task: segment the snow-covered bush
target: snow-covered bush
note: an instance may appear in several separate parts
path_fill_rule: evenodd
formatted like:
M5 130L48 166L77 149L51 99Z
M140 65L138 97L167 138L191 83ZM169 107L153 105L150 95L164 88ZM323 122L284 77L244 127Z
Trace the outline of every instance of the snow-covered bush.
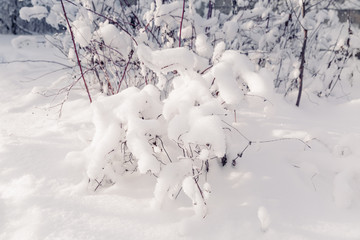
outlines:
M238 49L247 54L251 60L261 68L266 68L274 74L274 86L277 92L283 94L291 99L296 95L300 84L299 76L302 68L303 74L302 81L306 92L312 97L340 97L356 94L356 77L359 73L358 69L354 66L358 60L355 56L360 50L356 40L360 29L352 24L351 19L346 23L339 22L337 9L353 7L353 5L339 5L332 1L314 1L310 0L302 1L276 1L258 0L255 5L250 7L239 5L240 11L224 24L222 36L225 40L227 48ZM302 51L304 44L304 30L308 31L304 51ZM302 57L305 63L301 66Z
M202 58L185 48L178 48L163 50L153 50L144 45L139 45L137 54L144 65L158 74L165 74L176 70L177 74L172 81L172 89L167 97L162 100L159 88L149 84L142 89L131 87L111 97L104 97L94 104L94 121L96 132L91 145L85 150L85 154L90 160L88 171L91 189L96 190L100 186L104 186L115 183L120 176L126 173L132 173L137 170L141 174L150 173L158 179L154 192L157 206L161 206L168 196L174 200L181 190L193 201L195 211L203 217L206 213L206 202L210 192L210 185L207 181L207 175L212 168L226 164L226 158L237 158L228 140L233 129L229 131L228 127L234 119L233 112L243 100L245 92L251 91L253 85L254 92L259 91L259 86L264 84L260 76L254 72L251 62L244 56L234 51L226 51L222 53L212 70L204 74L198 73L197 68ZM240 135L238 140L237 147L248 144ZM245 91L241 88L245 85L249 85L250 89Z

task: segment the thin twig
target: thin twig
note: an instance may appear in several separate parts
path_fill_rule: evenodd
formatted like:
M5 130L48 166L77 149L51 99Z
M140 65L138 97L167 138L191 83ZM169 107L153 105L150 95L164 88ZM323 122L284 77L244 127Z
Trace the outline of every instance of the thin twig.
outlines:
M221 121L223 122L230 127L236 131L245 139L249 142L252 142L248 139L250 138L248 138L243 134L236 128L229 124L223 120Z
M181 38L182 28L184 16L185 8L185 0L183 0L182 16L181 19L180 23L179 38L179 47L181 47Z
M48 63L55 64L63 66L67 68L71 68L73 67L56 61L44 60L13 60L11 61L1 61L0 64L4 64L21 63Z
M213 67L213 65L210 66L205 69L200 73L201 75L205 73L207 71Z
M120 80L118 88L117 93L119 93L121 85L121 82L122 84L124 78L129 64L132 58L134 51L135 50L131 50L129 54L129 59L125 67L121 80Z
M304 141L298 138L280 138L278 139L267 140L261 141L257 141L257 143L268 143L281 141L288 140L295 140L299 141L309 148L311 149L311 146Z
M156 136L156 139L159 139L163 149L167 156L170 162L172 162L172 161L168 153L165 148L164 144L162 140L159 136Z
M72 40L74 48L75 53L77 58L78 65L80 70L83 81L87 92L90 103L92 103L92 99L86 82L83 72L79 57L77 50L76 44L75 42L75 38L69 21L67 15L63 1L64 0L60 0L61 2L62 7L65 19L66 19L67 25L68 25Z

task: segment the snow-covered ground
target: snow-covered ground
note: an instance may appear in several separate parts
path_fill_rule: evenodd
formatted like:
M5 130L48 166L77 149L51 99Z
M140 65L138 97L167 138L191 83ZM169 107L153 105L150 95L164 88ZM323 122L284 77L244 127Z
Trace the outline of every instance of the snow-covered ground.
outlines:
M65 66L39 61L0 64L0 240L52 239L80 240L89 239L99 240L126 239L251 239L287 240L300 239L323 240L360 239L360 100L332 103L304 99L300 108L285 102L279 95L266 102L254 97L237 115L237 126L247 138L254 142L237 161L235 168L229 163L224 167L212 162L208 177L211 187L211 196L208 201L208 213L204 219L194 214L191 201L182 192L176 201L168 201L161 210L153 208L155 178L149 175L135 176L126 176L114 185L96 192L88 190L86 172L87 161L78 155L90 144L94 131L92 120L92 109L81 87L73 89L59 116L61 97L45 96L56 92L66 84L68 76L66 70L49 73ZM40 60L55 61L68 64L55 49L31 42L28 47L24 41L12 42L19 47L13 48L10 36L0 36L0 62L19 60Z

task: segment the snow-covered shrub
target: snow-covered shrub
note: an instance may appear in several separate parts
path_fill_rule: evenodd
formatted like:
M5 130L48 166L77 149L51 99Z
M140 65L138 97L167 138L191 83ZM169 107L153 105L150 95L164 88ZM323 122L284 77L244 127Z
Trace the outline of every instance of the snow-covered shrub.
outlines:
M327 97L331 96L340 97L356 94L356 77L360 72L355 66L358 60L355 56L359 51L357 36L360 29L351 24L351 18L348 24L339 22L337 9L350 6L337 5L334 1L314 1L310 0L302 1L274 1L260 0L250 7L238 5L239 10L229 21L225 22L219 36L225 40L227 48L239 50L247 54L251 60L261 68L266 68L274 74L274 86L277 92L289 97L297 93L299 86L299 79L301 64L301 59L304 55L303 81L304 89L311 96ZM304 44L304 29L308 31L304 54L302 54L302 48ZM303 6L304 2L304 18L302 14Z
M139 45L137 54L144 65L149 68L157 74L165 75L169 72L178 72L172 81L171 90L166 98L162 98L158 87L150 84L141 89L133 87L128 88L113 96L100 98L94 105L94 122L96 130L92 143L83 153L90 159L87 173L90 180L90 186L91 190L97 190L99 186L104 186L115 183L121 175L138 171L139 174L152 174L158 179L154 192L157 206L161 206L168 197L174 200L181 190L192 200L195 211L203 217L206 213L206 204L210 191L210 184L207 180L207 175L211 169L225 164L228 156L229 136L231 132L227 129L233 119L233 110L238 109L239 103L243 101L245 92L252 91L259 93L259 88L263 83L261 77L257 74L249 60L244 56L234 51L224 51L210 72L203 74L196 71L203 58L185 48L178 48L163 50L153 50L144 45ZM245 139L240 139L238 144L246 144ZM246 90L242 89L245 84L249 86Z

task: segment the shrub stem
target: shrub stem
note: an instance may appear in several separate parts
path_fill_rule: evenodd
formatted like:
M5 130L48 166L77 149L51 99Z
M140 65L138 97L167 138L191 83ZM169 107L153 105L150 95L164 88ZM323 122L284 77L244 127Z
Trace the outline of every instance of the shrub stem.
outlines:
M81 75L82 78L87 92L90 103L92 103L92 99L90 94L88 86L85 79L81 64L77 50L76 44L75 42L75 38L70 24L68 19L64 5L63 0L60 0L62 7L64 15L65 18L70 32L74 48L74 49L76 56L77 60Z

